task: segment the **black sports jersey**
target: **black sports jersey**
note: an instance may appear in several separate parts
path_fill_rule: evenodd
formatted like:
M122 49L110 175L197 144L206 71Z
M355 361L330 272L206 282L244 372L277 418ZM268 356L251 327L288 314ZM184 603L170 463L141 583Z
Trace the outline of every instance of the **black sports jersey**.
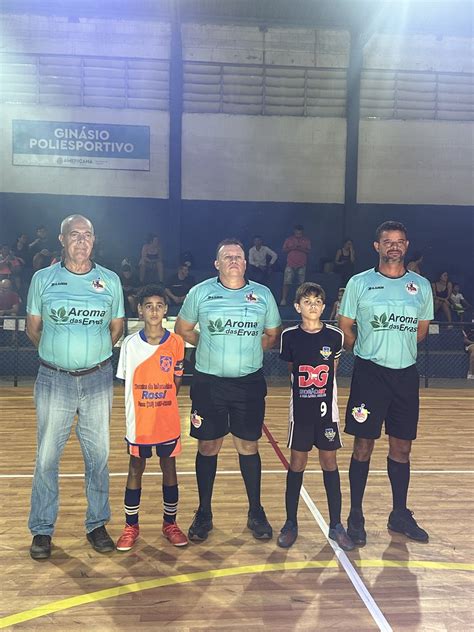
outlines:
M305 332L299 325L284 330L281 337L280 359L293 363L292 377L292 396L290 404L290 409L295 423L314 423L319 420L336 423L339 419L337 404L337 391L334 366L335 360L339 358L342 352L344 336L342 331L335 326L324 324L322 329L316 333Z

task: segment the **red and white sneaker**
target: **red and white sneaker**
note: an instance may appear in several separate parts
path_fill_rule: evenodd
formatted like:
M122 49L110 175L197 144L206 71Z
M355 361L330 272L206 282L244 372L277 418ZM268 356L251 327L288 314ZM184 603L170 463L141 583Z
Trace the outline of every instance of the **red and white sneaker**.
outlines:
M184 534L176 523L169 523L164 520L162 531L163 535L167 538L169 542L175 546L184 546L188 544L188 537Z
M126 525L122 533L117 542L116 549L119 551L129 551L133 547L139 536L139 524L135 525Z

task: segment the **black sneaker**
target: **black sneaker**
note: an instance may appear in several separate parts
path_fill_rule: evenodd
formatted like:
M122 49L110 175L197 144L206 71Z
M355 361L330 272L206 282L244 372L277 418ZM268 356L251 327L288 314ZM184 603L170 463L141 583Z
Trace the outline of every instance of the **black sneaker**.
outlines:
M101 526L86 534L87 539L91 544L95 551L102 553L106 553L111 552L115 550L115 544L107 532L105 526Z
M277 540L277 545L282 548L289 548L293 545L297 538L298 534L298 527L291 520L287 520L281 530Z
M249 511L248 516L247 527L252 531L253 535L256 539L271 539L273 535L273 530L266 517L263 507L260 506L258 510Z
M210 531L213 529L212 517L212 513L203 512L200 508L195 513L194 519L188 531L188 536L189 540L196 542L201 542L206 540Z
M420 542L428 542L429 538L428 533L419 526L413 516L413 512L408 509L396 509L390 513L387 527L391 530L406 535L407 537Z
M39 534L34 536L32 542L30 549L30 554L31 558L36 560L43 559L48 559L51 554L51 536L47 535L43 535Z
M349 536L341 523L338 523L334 528L330 528L328 534L329 538L335 541L339 546L339 547L345 551L350 551L354 549L355 545L353 541Z
M365 523L365 520L361 509L351 509L350 513L348 517L348 521L347 534L354 544L355 545L361 547L366 545L367 535L364 527Z

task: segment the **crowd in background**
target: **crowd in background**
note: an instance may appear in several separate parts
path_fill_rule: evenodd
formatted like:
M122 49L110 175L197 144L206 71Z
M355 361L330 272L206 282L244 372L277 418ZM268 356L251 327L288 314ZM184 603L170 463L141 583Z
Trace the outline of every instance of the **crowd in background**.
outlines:
M119 275L122 283L127 317L137 317L136 297L140 288L151 282L161 283L165 286L171 315L176 315L186 295L197 281L192 272L195 265L193 254L189 251L181 253L177 267L173 271L166 267L159 235L151 232L146 238L138 255L127 254L116 267L107 260L100 236L96 236L94 251L94 260L116 271ZM19 234L13 244L2 244L0 252L0 316L24 314L29 283L34 272L62 259L59 240L52 235L45 225L37 226L34 237L24 233ZM308 264L311 253L311 239L305 234L303 225L297 224L281 246L267 245L263 235L253 235L247 254L247 275L251 279L269 286L282 307L293 302L289 294L291 288L307 280L311 273ZM432 284L435 314L435 319L451 323L455 321L472 321L472 307L459 283L450 279L447 271L443 271ZM351 276L357 272L356 249L351 238L346 238L331 258L321 258L317 271L337 276L339 290L337 296L332 296L325 315L332 320L336 319L344 287ZM423 276L423 253L415 251L408 262L407 268Z

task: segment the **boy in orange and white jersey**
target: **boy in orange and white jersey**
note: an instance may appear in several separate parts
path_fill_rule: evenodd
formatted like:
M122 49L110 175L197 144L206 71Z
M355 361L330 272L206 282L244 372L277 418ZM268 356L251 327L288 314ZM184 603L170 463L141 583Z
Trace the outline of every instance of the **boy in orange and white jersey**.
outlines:
M181 337L166 330L161 323L168 310L166 294L160 285L148 285L141 289L138 295L138 314L144 321L144 329L125 338L121 348L117 372L117 377L125 380L126 439L130 461L124 502L125 508L126 526L117 543L117 551L129 551L139 537L139 512L142 478L146 465L146 459L152 457L153 447L158 455L163 476L163 497L164 511L162 533L174 546L184 546L189 542L176 523L178 500L178 487L175 458L181 451L179 414L177 396L182 379L184 356L184 343Z

